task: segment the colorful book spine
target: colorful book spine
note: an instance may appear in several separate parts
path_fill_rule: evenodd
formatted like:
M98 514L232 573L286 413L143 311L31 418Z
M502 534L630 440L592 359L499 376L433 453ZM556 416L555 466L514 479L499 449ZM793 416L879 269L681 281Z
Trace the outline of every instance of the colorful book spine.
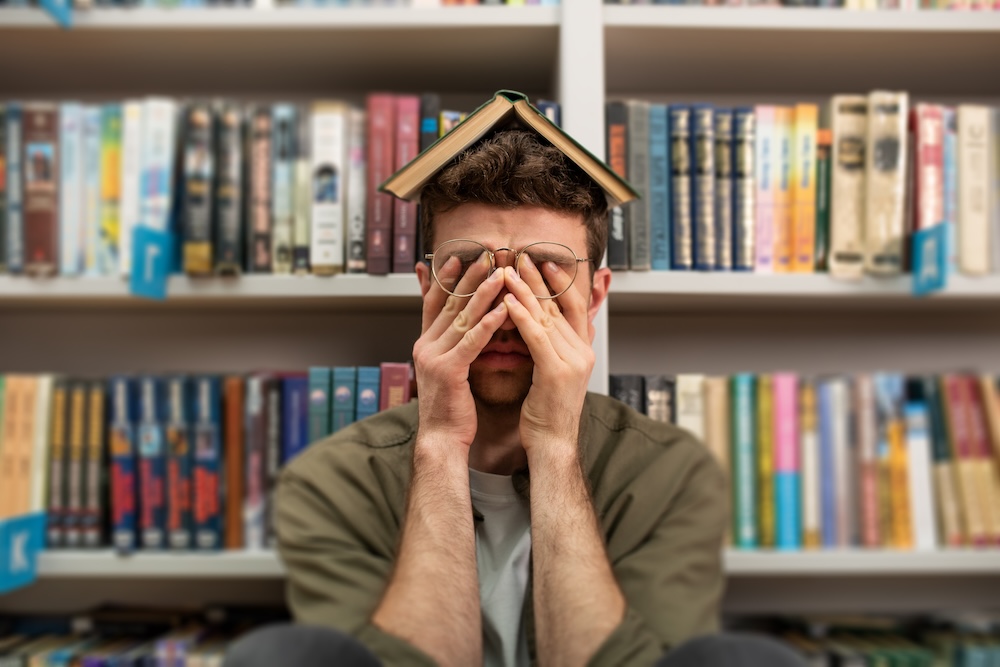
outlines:
M877 419L874 387L871 375L863 374L857 376L854 381L854 406L855 424L854 435L856 443L858 484L860 516L859 515L861 545L870 548L879 548L885 546L883 542L880 497Z
M289 374L281 379L281 426L282 430L281 447L281 462L284 466L307 448L310 443L309 386L309 377L305 374Z
M756 206L755 202L756 188L756 116L753 108L736 108L733 113L733 144L732 155L733 201L732 206L733 228L733 269L739 271L754 271L756 255Z
M328 436L332 431L332 417L330 408L331 402L332 380L332 369L327 367L310 367L308 372L309 384L309 443L315 442Z
M86 488L82 534L83 545L88 548L97 548L103 545L108 531L106 518L108 505L104 491L107 462L107 446L106 427L107 401L103 381L90 381L86 383L87 400L86 471Z
M120 209L122 189L122 108L120 104L106 104L101 107L100 225L99 242L96 255L98 274L103 275L118 276L120 268Z
M801 467L799 445L798 377L790 373L775 373L772 377L774 412L775 459L774 464L776 547L781 550L799 550L802 544L801 485Z
M23 151L22 155L24 204L24 273L35 276L50 276L58 273L59 263L59 149L59 120L58 107L51 104L29 104L23 108Z
M694 161L691 151L692 121L692 107L681 105L672 105L668 108L669 119L671 166L671 185L670 190L672 237L671 241L672 261L671 265L674 270L690 270L694 268L694 224L692 214L692 184Z
M110 379L109 386L110 406L109 435L111 474L110 485L111 489L112 545L120 553L131 553L138 545L137 480L138 476L137 459L137 396L134 382L125 376Z
M99 276L98 254L100 245L101 205L101 169L102 127L101 109L99 105L88 104L83 106L83 208L81 222L83 230L84 263L83 270L87 276Z
M830 244L830 216L831 194L832 152L832 132L828 129L822 128L817 130L816 139L816 170L815 181L816 193L815 200L816 204L815 217L815 243L814 266L817 272L827 272L829 267L828 261Z
M836 548L838 544L837 528L838 524L838 509L835 480L836 474L835 442L837 428L834 401L835 383L831 380L826 379L818 381L817 396L819 431L819 446L821 463L820 498L822 544L824 548Z
M793 227L794 219L792 213L793 205L791 184L792 168L792 145L794 130L794 116L792 107L776 106L774 110L774 126L775 134L774 143L777 172L774 182L773 199L773 241L774 245L773 270L777 273L791 272L793 249Z
M416 251L418 232L417 203L395 198L393 202L393 228L392 273L413 273L416 261ZM416 157L420 150L420 97L415 95L398 95L396 99L395 122L395 169L400 169Z
M246 389L245 468L245 495L243 500L244 536L244 547L255 551L266 547L266 497L267 475L268 429L267 394L270 376L260 375L253 375L247 379Z
M943 202L944 218L949 224L949 244L948 263L949 271L954 271L957 265L958 174L957 163L957 116L954 107L944 106L942 110L942 119L944 131L943 138Z
M628 108L625 102L613 101L606 104L606 129L607 161L612 170L621 178L628 178L629 157ZM607 261L608 267L614 270L627 270L629 266L629 207L619 206L612 208L609 214L609 223Z
M83 529L85 510L85 480L86 470L85 465L86 443L86 385L81 381L75 381L70 384L68 396L69 402L67 444L67 460L66 504L67 508L64 524L65 545L70 548L80 548L83 543Z
M908 97L906 93L875 91L870 93L867 125L865 225L865 271L878 275L895 275L903 270L903 245L906 227L905 220L907 144Z
M972 275L985 275L991 272L991 234L998 233L990 228L990 199L991 186L989 179L990 108L982 105L959 105L957 109L957 179L958 196L957 219L958 261L961 272Z
M734 111L726 109L716 109L715 114L715 153L714 157L715 177L715 200L714 204L716 251L716 269L728 271L733 270L734 228L734 190L733 169L734 161L732 152L734 147L733 135Z
M166 547L166 468L164 424L162 411L164 403L162 382L154 377L144 377L139 380L138 454L139 466L139 494L141 545L147 549L161 549Z
M60 189L60 273L65 276L79 275L83 268L83 232L81 221L83 198L83 145L82 108L79 103L67 102L60 105L60 166L61 170Z
M215 168L216 125L213 108L207 103L194 103L187 108L184 115L183 176L182 230L183 236L183 271L190 276L206 276L214 273L214 248L213 201L212 192L215 181Z
M355 412L357 381L357 369L353 367L334 367L332 374L332 394L331 399L332 431L336 432L355 422Z
M715 270L717 263L717 244L715 213L715 124L714 120L715 110L711 105L700 104L691 106L690 154L691 158L691 197L690 201L692 226L693 267L697 270L708 271Z
M347 228L347 245L346 268L348 273L365 273L367 269L367 236L365 219L367 208L367 156L365 148L365 131L367 126L365 110L352 108L347 113L348 138L347 143L347 206L346 210Z
M380 367L358 367L357 374L356 406L355 410L356 420L361 420L378 412L379 407L380 377Z
M119 274L126 277L131 274L133 257L132 248L132 237L133 231L140 221L140 208L143 120L143 105L141 100L125 100L122 106L122 134L121 189L119 229Z
M915 195L916 199L914 229L926 229L945 221L944 204L944 126L942 109L939 105L927 104L918 104L911 110L911 125L915 135L916 147L913 157L915 164Z
M244 214L244 185L245 181L244 164L244 131L243 112L238 105L230 104L222 107L218 113L218 137L214 184L217 230L214 261L215 269L220 275L233 276L241 274L245 267Z
M277 539L273 520L272 499L281 468L282 446L282 385L280 377L267 377L264 383L264 395L265 401L264 410L266 415L263 496L264 548L275 548Z
M758 524L759 546L765 548L776 547L775 466L774 409L773 379L770 375L760 374L757 381L757 431L758 449L757 454Z
M757 472L756 468L757 456L757 415L755 401L756 378L751 373L736 374L731 380L733 418L732 419L732 466L733 528L734 546L739 549L754 549L758 547L757 488Z
M173 239L172 224L172 215L174 204L174 181L177 119L178 113L176 101L164 98L149 98L144 101L143 120L142 161L140 211L140 225L169 239ZM137 247L133 229L133 268L138 262L144 271L132 270L132 286L139 284L150 264L157 260L151 256L155 249L148 245L142 248ZM170 254L166 266L172 269L176 261L172 258L177 245L168 243ZM143 253L142 257L135 253Z
M166 515L167 541L170 548L177 550L189 550L192 545L192 480L193 457L191 437L191 398L188 378L177 376L165 380L165 405Z
M224 419L223 426L224 448L223 454L224 464L224 545L226 549L242 549L245 543L243 529L243 507L246 479L245 435L246 431L246 384L243 376L226 376L223 387L223 405Z
M7 103L6 108L6 233L5 241L6 251L5 261L7 272L11 274L19 274L23 271L24 259L23 177L22 168L22 109L18 103Z
M946 409L938 379L929 376L922 379L923 396L928 409L932 463L933 491L937 504L938 526L942 545L950 548L963 546L964 541L963 528L963 520L956 482L956 467L953 462L949 438L949 427Z
M856 280L861 278L864 266L865 185L868 105L866 97L857 95L835 95L830 102L831 129L832 133L829 272L832 276L843 279Z
M671 261L670 250L670 211L669 200L670 186L669 121L667 106L663 104L649 104L649 135L649 186L650 260L652 270L669 270Z
M223 454L222 447L221 386L219 378L210 376L199 376L192 380L192 404L191 409L193 449L192 524L194 535L193 547L202 550L217 550L223 546L222 479Z
M987 545L1000 545L1000 498L996 493L996 470L991 451L991 439L985 412L987 408L984 399L988 397L981 394L978 380L972 376L963 376L965 393L967 400L967 418L969 423L971 452L974 469L974 482L977 496L981 505Z
M755 194L755 243L756 241L754 271L758 273L774 273L775 221L775 194L777 190L776 180L778 175L779 158L777 148L776 112L774 106L758 105L754 110L756 121L755 150L755 179L756 183Z
M411 397L411 367L409 363L403 362L383 362L380 366L380 410L387 410L408 403Z
M55 382L52 395L52 415L49 466L47 521L47 534L46 543L49 548L57 548L65 545L65 529L64 522L67 511L66 492L67 443L69 392L68 382L62 378ZM3 385L0 381L0 398L3 393ZM2 415L2 397L0 399L0 415Z
M7 271L7 235L8 197L7 193L8 185L7 162L7 112L5 104L0 104L0 274Z
M907 402L905 407L906 441L910 464L908 482L910 490L911 507L910 512L914 548L919 551L932 551L938 548L937 528L935 521L935 500L931 472L931 459L930 428L928 410L922 395L914 396L908 391Z
M349 176L346 169L348 120L345 105L334 102L321 102L313 105L311 124L313 193L311 209L310 262L313 272L318 275L333 275L344 271L345 217L346 213L345 190Z
M818 107L812 104L797 104L794 109L794 123L791 168L792 213L793 217L791 271L811 274L815 269L816 235L816 193L817 189L816 154L816 141L818 121Z
M278 274L289 274L292 270L293 238L293 222L295 207L295 168L298 150L298 109L292 104L277 104L272 107L272 235L271 240L272 272Z
M819 442L818 412L815 381L808 379L801 379L799 386L799 412L802 500L802 544L805 549L817 549L821 546L822 520L820 505L820 486L821 472Z
M911 549L913 545L910 512L909 464L906 446L904 380L899 374L882 373L874 376L875 397L879 412L879 448L883 469L889 468L880 481L885 482L889 497L889 511L882 514L889 518L888 524L883 519L883 525L888 527L886 544L899 549Z
M629 206L629 229L628 256L629 268L633 270L649 270L651 266L650 246L649 175L649 103L641 100L630 100L626 103L628 108L628 167L629 181L644 196L641 200Z
M248 188L246 193L249 203L247 207L249 217L248 250L248 270L254 273L270 273L272 269L272 232L273 220L272 197L272 119L271 110L265 106L259 106L250 113L248 137L249 145L248 152L249 167Z
M366 200L367 204L367 272L371 275L386 275L391 271L392 249L393 212L394 206L392 196L377 189L395 171L394 148L396 102L393 94L379 94L368 95L366 108L368 125L367 172Z
M294 199L292 253L292 272L297 275L306 275L310 273L311 231L311 214L313 202L313 192L311 158L312 151L311 132L311 114L306 107L298 111L297 132L297 152L294 168Z

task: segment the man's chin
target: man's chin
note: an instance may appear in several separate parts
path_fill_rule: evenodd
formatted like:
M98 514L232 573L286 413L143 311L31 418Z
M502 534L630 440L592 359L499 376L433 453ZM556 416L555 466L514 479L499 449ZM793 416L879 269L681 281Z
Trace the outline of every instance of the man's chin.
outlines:
M530 388L532 368L530 364L526 367L503 371L478 369L474 365L470 372L470 387L474 398L483 406L494 408L504 408L519 407L523 402Z

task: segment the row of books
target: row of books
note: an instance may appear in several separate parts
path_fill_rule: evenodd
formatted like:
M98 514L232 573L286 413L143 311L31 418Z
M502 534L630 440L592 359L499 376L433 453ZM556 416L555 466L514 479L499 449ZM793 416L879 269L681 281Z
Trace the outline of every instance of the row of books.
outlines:
M195 276L244 273L311 274L412 272L418 255L417 205L376 191L382 182L464 118L464 112L442 108L439 95L370 94L363 109L341 101L320 101L309 105L182 102L168 98L149 98L99 104L8 103L0 106L0 177L0 223L0 272L41 276L131 275L136 259L136 238L142 228L169 235L173 240L169 269ZM546 107L558 118L558 104Z
M783 373L722 376L611 375L611 394L655 419L675 423L703 440L730 477L731 541L734 548L791 550L852 547L927 550L958 547L995 548L1000 545L1000 397L995 376L958 373L909 377L896 373L809 377Z
M764 8L787 7L810 7L839 8L853 10L989 10L1000 9L1000 4L992 0L605 0L605 4L646 5L685 5L708 6L744 6Z
M875 91L865 95L835 95L825 104L768 105L726 108L705 104L661 104L638 100L613 101L606 104L608 163L642 192L644 199L612 212L608 257L611 269L737 271L771 273L827 271L837 278L858 279L865 273L879 276L900 274L924 262L923 254L911 257L909 246L914 234L941 226L952 267L970 276L1000 272L1000 109L974 104L951 106L923 103L912 106L906 92Z
M73 0L73 8L77 10L86 10L96 7L153 7L176 8L211 8L223 6L253 6L257 8L306 7L341 8L350 7L407 7L430 8L446 6L489 5L528 6L536 5L549 6L559 6L559 0ZM25 7L37 5L37 0L0 0L0 7Z
M410 363L387 363L371 367L314 367L305 372L260 373L220 376L120 376L107 380L88 380L49 375L0 375L0 518L46 511L48 548L97 548L110 544L123 553L138 549L259 549L272 546L273 532L269 517L269 497L281 468L309 445L365 416L409 401L413 393Z

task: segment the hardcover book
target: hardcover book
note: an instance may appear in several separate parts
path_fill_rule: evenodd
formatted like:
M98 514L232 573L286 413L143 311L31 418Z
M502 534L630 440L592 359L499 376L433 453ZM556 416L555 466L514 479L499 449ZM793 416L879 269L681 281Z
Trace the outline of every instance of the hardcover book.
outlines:
M903 242L905 234L905 205L906 186L908 97L906 93L875 91L869 95L867 127L865 225L865 270L875 275L895 275L903 270Z
M132 242L132 234L140 219L141 172L143 124L143 105L141 100L131 99L122 104L121 192L119 226L119 274L126 277L130 275L133 263Z
M830 119L832 135L830 222L830 248L829 271L832 276L845 279L861 279L864 267L865 187L868 103L866 97L857 95L836 95L830 102Z
M54 383L52 395L52 419L50 440L47 521L47 536L46 543L49 548L57 548L65 545L65 530L64 521L67 511L66 477L65 473L67 466L67 433L69 397L69 385L67 380L59 379ZM0 417L3 417L2 402L0 403ZM0 380L0 396L3 391L3 384Z
M60 274L66 276L80 275L83 268L83 231L81 218L83 201L83 116L81 104L73 102L60 104L60 166L61 170L60 183Z
M393 230L392 273L413 273L416 261L416 249L418 232L417 221L417 202L397 199L393 203ZM420 97L413 95L401 95L396 97L394 168L401 169L416 157L420 151Z
M311 114L307 108L298 110L297 133L297 153L294 170L294 203L293 226L292 272L297 275L310 274L311 231L310 231L313 201L312 165L311 160L312 147L311 132Z
M167 540L169 547L176 550L189 550L192 545L192 499L193 457L191 437L191 399L189 381L185 376L176 376L167 379L165 383L166 496L166 518Z
M110 401L109 438L111 464L110 495L112 536L112 546L120 553L131 553L138 546L137 481L138 476L137 459L137 402L134 382L126 377L117 377L110 380L108 390Z
M59 261L59 168L58 107L50 104L30 104L23 107L22 139L24 247L24 273L35 276L50 276L58 273Z
M690 119L691 195L690 201L693 236L692 242L693 252L693 267L698 270L708 271L715 270L717 263L717 244L715 214L715 137L714 108L709 105L700 104L692 106Z
M367 272L371 275L387 275L391 270L392 259L393 201L389 193L402 197L401 193L379 185L392 175L395 167L395 126L396 104L394 95L378 93L369 95L366 102L367 120L367 176L366 199L367 207L366 232ZM398 189L398 178L404 171L400 170L392 180Z
M120 104L106 104L101 107L101 148L100 171L100 231L98 235L97 260L97 270L100 275L118 275L120 268L119 248L120 244L120 207L122 180L122 108Z
M650 260L652 270L669 270L671 261L670 245L671 235L670 204L669 119L667 106L663 104L649 104L649 177L648 200L650 231Z
M887 545L888 541L882 531L882 517L878 449L878 437L877 416L874 386L872 376L868 374L861 374L854 379L854 436L856 444L857 458L856 474L858 479L861 545L870 548L879 548Z
M249 202L247 208L249 217L248 250L248 269L255 273L270 273L272 269L272 229L273 221L272 198L272 118L270 109L266 107L257 107L250 113L249 122L247 159L249 163L248 188L246 194Z
M815 270L819 272L826 272L829 267L828 261L830 241L831 174L832 170L832 132L828 129L817 129L816 146L816 198L815 233L816 237L814 263Z
M733 269L740 271L750 271L754 269L756 254L756 205L755 201L756 187L756 116L753 108L736 108L733 114L733 141L732 158L733 200L732 209L733 231Z
M794 127L791 164L792 224L792 249L791 268L793 272L810 273L814 271L814 260L816 249L816 141L818 118L818 108L812 104L797 104L794 109Z
M276 274L287 274L292 272L293 236L293 219L295 207L295 166L297 158L298 121L296 106L289 104L275 104L272 110L272 272Z
M941 544L946 547L961 547L964 543L963 520L956 482L957 473L951 452L949 430L942 394L938 378L928 376L921 379L924 399L928 409L930 440L932 460L933 493L937 502L936 513Z
M85 514L86 466L85 462L86 448L86 384L78 379L70 384L68 395L69 405L68 412L66 494L66 511L64 525L64 544L70 548L78 548L83 546L83 534Z
M245 262L244 246L245 199L244 188L245 179L244 162L246 155L244 151L244 127L242 110L237 104L225 104L218 112L218 138L215 171L214 195L216 211L217 239L215 246L215 269L220 275L235 276L243 273Z
M630 234L628 246L628 262L630 270L647 270L651 269L650 244L650 213L648 200L649 186L650 135L649 130L649 103L639 100L629 100L627 104L628 108L628 178L640 196L646 196L646 200L629 207L630 219L627 226Z
M381 385L380 390L380 410L387 410L408 403L411 397L411 365L406 362L383 362L380 366Z
M86 467L85 473L86 485L82 534L83 546L93 549L102 546L108 533L105 473L107 466L106 426L107 402L103 381L95 380L86 382L87 402Z
M978 105L959 105L957 111L957 178L958 198L957 221L958 259L960 270L969 275L986 275L992 271L991 258L992 235L999 233L990 229L990 199L991 185L989 180L990 120L990 108Z
M802 543L801 528L802 524L801 507L801 467L799 447L798 377L791 373L775 373L772 377L773 388L775 455L774 463L775 479L775 501L776 547L781 550L798 550Z
M367 234L366 229L367 193L367 169L365 143L366 118L364 110L352 108L347 113L348 136L347 147L347 243L346 269L348 273L365 273L367 269Z
M923 395L921 382L908 380L905 411L906 437L909 465L909 474L911 530L914 538L914 548L919 551L932 551L938 548L938 539L935 512L936 502L931 473L931 440L928 410Z
M628 109L626 102L614 101L606 103L606 128L607 160L609 165L620 178L628 177L629 156ZM608 219L609 229L608 237L607 264L613 270L627 270L629 266L629 225L631 210L620 206L610 208Z
M727 109L717 109L715 113L715 153L714 157L715 175L715 206L716 269L727 271L733 270L734 194L733 169L735 163L733 155L734 144L733 137L734 111Z
M817 549L821 546L822 517L820 507L820 485L821 473L819 443L817 402L815 381L807 378L802 378L799 383L799 413L801 478L802 546L807 549Z
M776 546L775 468L774 407L773 380L770 374L760 374L757 379L757 439L758 443L757 458L757 492L758 531L759 547L772 548Z
M193 447L192 525L194 537L193 546L203 550L217 550L223 546L222 485L222 469L223 463L220 379L210 376L201 376L193 379L192 387L191 432Z
M380 382L381 372L379 367L358 367L356 402L356 419L359 421L376 413L379 408Z
M309 376L304 373L290 373L281 378L281 464L285 465L308 447L310 443L309 432Z
M733 540L735 547L741 549L754 549L758 547L757 476L757 441L756 378L750 373L741 373L731 377L732 433L732 456Z
M311 119L312 203L311 207L310 262L314 275L333 275L344 271L345 218L346 214L345 189L348 183L347 163L348 110L341 102L320 102L313 105Z
M694 268L694 222L692 216L692 183L694 160L691 151L691 122L692 112L690 107L681 105L670 105L669 113L671 181L670 186L672 237L671 241L672 265L673 270L690 270Z
M754 272L759 273L774 273L775 221L775 205L776 181L778 174L777 135L775 106L759 105L753 109L756 121L755 144L755 253Z
M337 432L355 421L355 415L357 380L357 369L353 367L334 367L332 374L332 392L331 399L332 431Z
M147 376L139 380L138 460L139 464L139 497L141 544L145 549L164 549L167 545L166 522L166 450L163 409L165 404L162 381L157 378Z
M5 127L6 145L6 212L5 261L7 273L18 274L23 271L24 255L24 237L22 154L21 142L22 118L20 105L10 102L6 107Z
M612 374L609 378L609 395L640 413L646 414L644 384L644 376L633 374Z
M644 379L646 412L647 416L654 420L666 423L674 423L675 387L675 379L671 376L659 374L646 375Z
M774 106L774 135L773 140L775 177L773 183L772 196L773 270L776 274L791 272L793 249L793 203L791 186L792 168L792 148L794 116L792 107Z
M183 238L183 269L186 274L194 276L205 276L214 273L213 228L213 199L212 192L215 181L215 166L216 125L213 108L204 102L189 105L184 114L183 157L183 195L182 216Z
M309 443L315 442L328 436L332 431L331 399L332 377L332 369L327 367L310 367L308 372L309 382Z
M245 383L243 376L227 376L224 381L223 391L224 431L224 516L223 523L225 549L242 549L244 545L243 505L245 492L246 478L245 434L246 428Z

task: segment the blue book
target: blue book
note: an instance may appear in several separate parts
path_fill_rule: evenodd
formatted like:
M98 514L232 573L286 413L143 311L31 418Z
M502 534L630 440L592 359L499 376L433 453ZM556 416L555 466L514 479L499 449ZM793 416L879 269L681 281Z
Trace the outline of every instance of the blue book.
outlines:
M131 553L138 545L138 511L137 481L138 475L137 449L138 396L136 383L129 377L116 377L109 381L108 392L110 399L109 428L109 444L111 464L110 499L112 522L112 546L120 553Z
M334 367L333 372L333 379L331 410L332 416L332 429L334 433L349 425L355 421L355 398L357 383L357 367Z
M309 387L309 378L306 374L285 376L282 380L282 450L281 455L282 465L286 465L290 461L310 444Z
M693 266L693 228L691 203L692 159L690 138L691 132L691 107L684 105L671 105L668 109L669 118L671 182L669 188L671 235L671 269L676 270L691 270Z
M733 469L732 473L733 521L734 546L739 549L754 549L758 547L757 521L757 468L756 379L753 374L743 373L733 376L731 381L732 397L732 411L731 434Z
M297 134L297 108L290 104L275 104L272 108L272 199L272 225L271 242L272 272L277 273L291 273L292 267L293 225L295 177L294 170L297 157L297 149L295 145Z
M756 210L754 205L755 199L755 168L756 132L754 108L742 107L733 110L733 124L731 157L732 161L731 171L733 184L732 191L732 248L733 271L753 271L755 264L755 238Z
M165 500L166 470L164 419L164 409L165 405L163 385L161 379L146 376L139 380L138 460L139 464L139 522L142 547L148 549L161 549L166 547L166 504Z
M650 104L649 129L649 206L651 266L652 270L669 270L671 265L670 244L670 204L669 121L667 106L663 104Z
M200 376L193 379L190 395L194 462L193 483L193 514L194 548L212 551L221 548L223 543L222 522L222 465L221 380L214 376Z
M554 124L557 126L561 126L561 105L557 102L546 100L537 100L535 104L536 108Z
M330 397L332 381L332 369L325 367L309 367L309 442L313 443L328 436L331 432Z
M378 412L380 396L380 367L359 367L357 377L356 404L355 418L359 421Z
M817 384L817 405L819 432L820 474L820 507L822 543L825 548L836 548L838 544L837 530L836 465L835 440L837 427L835 422L837 417L834 410L832 380L819 380Z
M715 140L715 180L714 214L716 249L716 270L729 271L733 268L733 174L732 169L733 161L730 153L733 147L733 128L734 114L731 109L716 109L714 118Z
M59 189L60 213L60 273L65 276L80 275L83 267L83 251L81 229L81 221L83 193L83 112L80 103L68 102L60 105L60 127L59 131L61 176Z
M715 177L714 158L715 148L714 129L714 108L707 104L698 104L691 107L689 142L691 162L690 199L693 257L693 266L696 270L711 271L716 270L717 252L715 213Z
M22 114L20 105L16 103L8 103L6 110L6 129L7 143L6 150L7 186L7 217L6 260L7 272L11 274L23 273L24 256L23 187L21 157L21 122Z
M191 438L190 392L188 377L174 376L165 380L164 398L166 419L165 424L166 495L167 537L170 548L177 550L189 550L192 544L192 496L193 458Z

